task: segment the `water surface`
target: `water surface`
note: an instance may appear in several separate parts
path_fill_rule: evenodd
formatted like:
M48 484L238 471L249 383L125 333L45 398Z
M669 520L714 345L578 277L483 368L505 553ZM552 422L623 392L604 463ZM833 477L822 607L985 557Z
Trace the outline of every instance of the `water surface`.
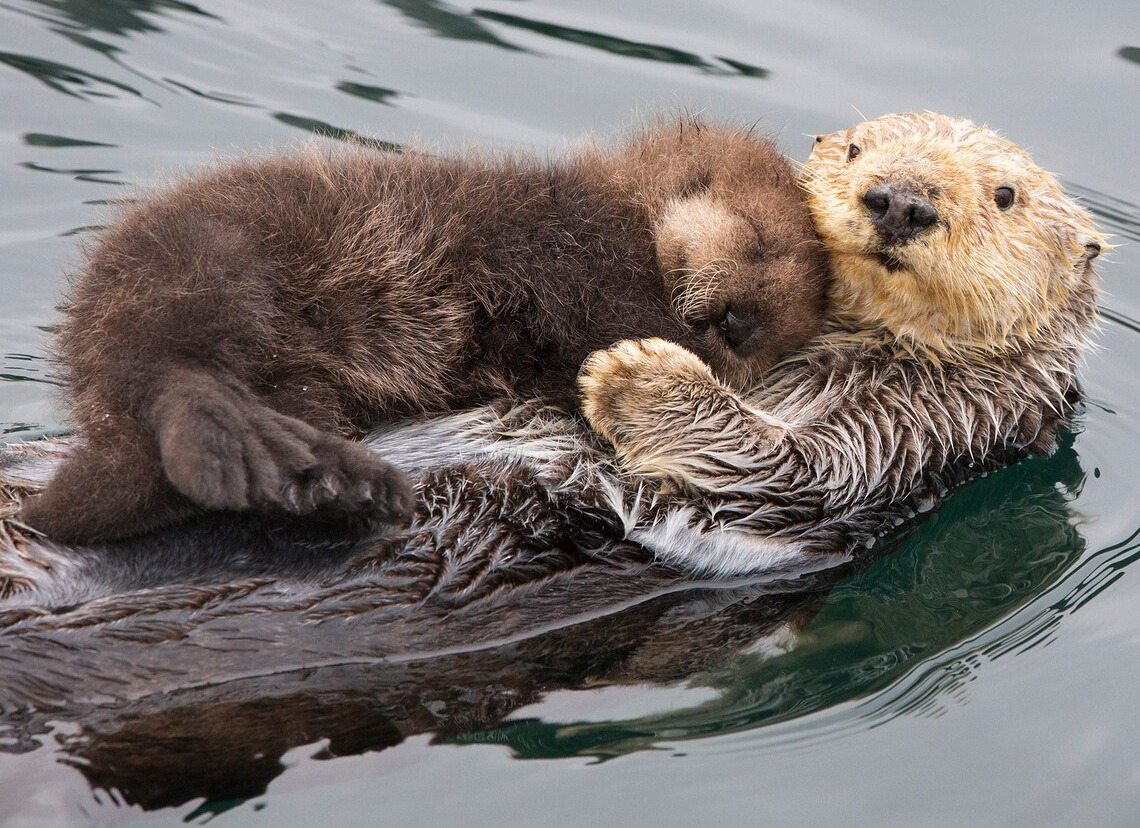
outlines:
M1083 376L1090 401L1072 439L1053 457L1036 459L972 485L903 538L894 553L843 580L784 631L761 635L740 652L683 678L544 692L496 727L435 739L429 732L335 759L321 742L293 747L263 794L144 810L121 790L92 788L79 770L59 761L67 725L0 757L3 826L134 825L219 822L236 825L478 824L523 825L754 823L777 825L1134 825L1140 804L1140 726L1132 704L1140 678L1140 591L1134 562L1140 552L1140 256L1140 105L1140 6L1112 0L1049 8L1027 2L908 6L893 2L612 2L372 0L189 3L172 0L5 0L0 10L0 430L5 440L35 436L64 427L44 346L60 291L87 229L101 223L106 205L167 172L253 149L291 146L315 133L445 149L474 144L555 152L583 133L607 134L661 106L694 110L776 131L789 155L805 158L812 135L893 110L932 109L986 121L1028 148L1092 209L1118 246L1104 260L1103 334Z

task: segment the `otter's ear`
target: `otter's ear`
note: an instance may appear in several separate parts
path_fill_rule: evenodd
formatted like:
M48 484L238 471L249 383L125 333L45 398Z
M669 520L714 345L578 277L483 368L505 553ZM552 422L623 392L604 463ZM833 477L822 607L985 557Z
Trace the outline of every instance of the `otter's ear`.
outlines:
M1068 231L1068 236L1080 249L1080 258L1085 266L1090 266L1092 262L1104 252L1110 251L1114 247L1109 243L1107 237L1089 227L1082 228L1078 227Z
M711 188L712 184L712 175L711 170L705 169L699 171L685 183L680 192L680 198L688 198L708 192Z
M845 143L846 139L846 132L835 132L827 134L818 134L814 136L812 151L825 145L831 145L837 143Z
M1080 233L1077 236L1077 240L1084 250L1084 256L1086 263L1091 261L1096 258L1103 252L1105 248L1111 248L1103 237Z

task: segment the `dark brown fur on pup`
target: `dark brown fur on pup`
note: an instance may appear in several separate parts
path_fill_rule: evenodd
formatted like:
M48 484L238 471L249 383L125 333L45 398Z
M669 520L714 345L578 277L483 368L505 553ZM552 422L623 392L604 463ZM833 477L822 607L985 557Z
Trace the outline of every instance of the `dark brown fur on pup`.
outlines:
M59 541L90 541L138 534L207 509L399 521L410 510L410 486L401 472L347 438L386 417L466 407L506 393L570 400L583 357L622 338L665 337L697 352L728 382L747 384L784 352L805 342L820 327L826 266L792 170L768 140L686 120L639 134L615 152L589 148L562 162L388 154L359 148L235 163L145 198L105 231L71 290L57 349L73 397L72 418L82 441L43 495L26 501L21 518Z

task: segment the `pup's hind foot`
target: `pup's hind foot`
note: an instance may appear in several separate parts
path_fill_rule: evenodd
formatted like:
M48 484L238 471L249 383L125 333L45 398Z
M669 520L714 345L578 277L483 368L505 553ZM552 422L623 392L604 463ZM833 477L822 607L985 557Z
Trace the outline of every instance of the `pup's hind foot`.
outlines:
M170 384L159 398L154 409L160 454L167 479L183 495L207 509L283 513L298 516L362 519L369 523L403 523L410 517L413 505L411 484L403 473L359 444L319 430L302 421L269 408L243 389L234 388L206 373L186 371Z

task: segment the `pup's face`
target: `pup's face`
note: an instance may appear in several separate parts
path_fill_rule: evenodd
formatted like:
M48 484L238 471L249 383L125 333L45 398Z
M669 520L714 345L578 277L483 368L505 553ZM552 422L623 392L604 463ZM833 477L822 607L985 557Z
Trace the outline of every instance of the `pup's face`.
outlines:
M1106 244L1085 211L1065 196L1054 177L1034 164L1026 152L982 126L932 113L888 115L818 139L802 175L814 221L831 257L834 280L831 299L838 316L863 327L886 327L896 338L950 355L970 350L998 352L1023 346L1063 307L1073 291L1093 291L1090 262Z
M724 381L746 387L783 355L798 348L819 331L822 323L827 282L827 263L807 212L803 194L786 163L770 146L747 142L725 149L704 168L708 171L665 204L654 230L658 263L677 315L694 330L703 347L701 355Z

